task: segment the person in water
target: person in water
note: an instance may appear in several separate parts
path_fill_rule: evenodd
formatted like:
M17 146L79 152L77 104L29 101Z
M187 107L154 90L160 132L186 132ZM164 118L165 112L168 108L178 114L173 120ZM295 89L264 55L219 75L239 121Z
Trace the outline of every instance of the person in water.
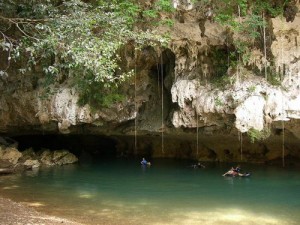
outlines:
M233 166L229 171L222 175L224 176L228 175L235 176L239 176L237 175L241 176L243 174L240 173L241 169L239 165L238 166L234 168Z
M241 171L240 165L236 166L238 167L233 168L233 171L237 173L240 173Z
M196 163L198 164L193 164L191 167L195 168L193 169L200 168L205 168L205 166L200 162Z
M144 159L146 158L142 158L141 165L149 165L150 167L151 163L146 160Z

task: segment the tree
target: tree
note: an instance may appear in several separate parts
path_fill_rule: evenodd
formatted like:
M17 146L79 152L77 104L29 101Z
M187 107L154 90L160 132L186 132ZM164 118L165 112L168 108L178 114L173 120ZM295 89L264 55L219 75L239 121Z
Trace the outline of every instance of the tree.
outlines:
M26 66L18 71L23 73L38 65L42 66L44 74L54 81L63 75L74 80L74 85L78 90L81 97L81 104L89 103L93 100L103 102L103 95L95 95L95 90L104 90L103 94L108 92L131 75L132 71L121 71L118 62L118 50L129 42L133 42L136 48L146 45L166 44L167 39L149 30L146 32L136 29L135 24L140 19L141 7L132 0L118 0L106 1L102 0L85 3L79 0L49 0L45 1L39 0L10 0L0 4L0 22L1 26L0 31L0 45L8 56L8 67L12 60L25 58L27 62ZM7 75L7 68L0 70L0 75Z

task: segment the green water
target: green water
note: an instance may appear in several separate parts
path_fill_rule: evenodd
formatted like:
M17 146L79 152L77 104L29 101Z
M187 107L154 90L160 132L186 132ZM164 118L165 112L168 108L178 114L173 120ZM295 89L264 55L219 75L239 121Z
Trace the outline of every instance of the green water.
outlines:
M208 164L206 169L193 169L189 167L192 162L180 160L153 160L150 168L144 168L139 165L139 160L116 159L99 161L95 163L82 164L52 168L41 169L37 172L29 171L22 175L6 176L0 177L0 194L36 207L39 210L52 215L60 216L88 224L222 224L300 224L300 175L299 168L286 168L257 165L241 165L244 170L251 171L253 175L249 178L228 178L220 176L232 165Z

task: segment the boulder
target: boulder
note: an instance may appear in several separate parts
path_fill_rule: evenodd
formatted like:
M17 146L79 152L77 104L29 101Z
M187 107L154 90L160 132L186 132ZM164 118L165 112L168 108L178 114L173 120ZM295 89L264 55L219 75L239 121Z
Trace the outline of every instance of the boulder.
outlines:
M22 156L19 161L19 162L23 163L28 160L37 160L37 156L33 149L31 148L29 148L23 151L22 152Z
M75 155L71 153L67 150L55 150L53 154L53 160L54 164L59 165L70 164L74 163L78 161L78 159Z
M75 155L71 153L67 150L58 150L52 151L48 150L44 150L40 155L39 158L40 162L45 165L49 166L58 165L62 165L74 163L78 161L78 159Z
M51 151L47 149L48 150L44 150L40 155L39 159L42 163L43 164L49 166L55 165L54 164L52 160L52 155L53 155Z
M0 147L0 159L6 161L7 161L15 165L22 156L22 153L17 150L17 149L13 147L4 148L2 147L4 146Z
M32 169L40 167L40 162L37 160L31 160L29 159L27 160L22 164L28 168L31 168Z

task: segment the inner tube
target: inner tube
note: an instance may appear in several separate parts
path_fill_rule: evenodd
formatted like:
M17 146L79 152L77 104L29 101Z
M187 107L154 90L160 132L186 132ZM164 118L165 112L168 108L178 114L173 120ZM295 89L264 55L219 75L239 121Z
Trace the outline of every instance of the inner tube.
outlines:
M251 173L247 172L242 174L241 173L239 174L225 174L225 176L230 177L247 177L251 176Z

